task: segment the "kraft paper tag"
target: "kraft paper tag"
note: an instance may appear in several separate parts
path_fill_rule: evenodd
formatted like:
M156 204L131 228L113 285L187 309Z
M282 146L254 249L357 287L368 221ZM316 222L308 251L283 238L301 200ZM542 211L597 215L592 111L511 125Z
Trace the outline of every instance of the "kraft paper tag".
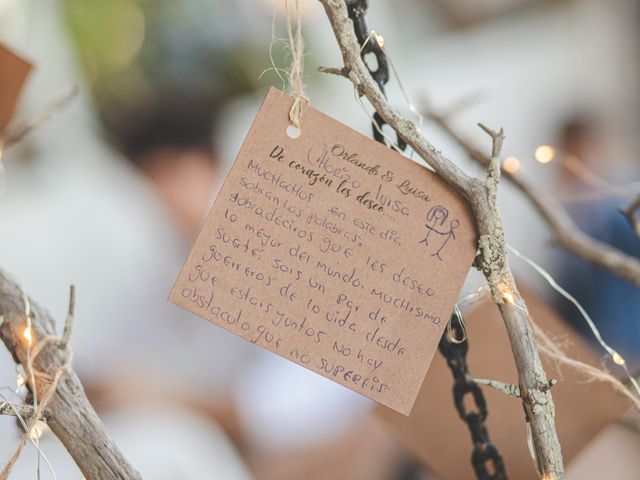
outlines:
M33 67L31 63L20 57L1 44L0 45L0 133L4 130L10 122L13 115L23 86L30 72Z
M170 301L250 341L402 413L409 414L476 252L476 233L466 205L436 174L310 107L303 109L300 137L293 139L287 135L288 114L293 98L273 88L268 93L193 248L171 292Z

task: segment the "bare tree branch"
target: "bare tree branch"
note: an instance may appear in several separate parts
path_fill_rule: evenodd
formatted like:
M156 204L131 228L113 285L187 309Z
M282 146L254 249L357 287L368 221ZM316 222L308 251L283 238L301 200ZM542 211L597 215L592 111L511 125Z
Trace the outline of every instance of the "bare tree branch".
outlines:
M640 218L638 217L638 213L640 209L640 195L638 195L627 208L621 210L625 216L631 228L635 231L636 235L640 237Z
M557 201L541 191L525 177L505 170L504 176L527 197L536 210L546 222L554 236L555 243L585 260L615 273L640 287L640 260L621 251L603 242L598 241L580 230L573 220ZM453 139L466 151L473 160L484 166L489 166L491 160L478 149L472 145L450 126L447 117L430 111L426 113ZM640 222L634 219L638 229L640 229Z
M472 379L475 383L488 386L496 390L501 392L507 396L520 397L520 391L518 386L513 384L506 383L501 381L490 379ZM548 389L549 389L558 383L556 379L549 379Z
M328 67L320 66L316 69L321 73L325 73L343 77L348 78L348 70L345 68L340 68Z
M7 400L0 405L0 415L17 416L16 413L22 417L28 419L32 417L35 411L32 405L24 404L10 404ZM46 417L42 419L46 421Z
M473 379L474 382L481 385L486 385L508 396L520 397L520 391L518 386L513 384L506 383L501 381L489 379Z
M69 92L59 99L55 101L39 114L26 121L9 128L0 138L0 150L7 148L17 143L30 133L49 119L50 117L66 108L77 95L79 90L74 86Z
M560 479L564 476L562 457L554 422L554 408L547 381L535 343L527 308L517 289L507 260L507 249L502 225L495 200L495 188L499 178L493 167L489 172L489 179L486 184L467 175L423 137L412 122L404 118L385 99L360 58L360 50L346 7L345 0L320 0L324 7L339 45L348 77L357 89L361 91L379 114L452 188L467 200L475 218L479 236L479 253L476 263L487 278L494 300L498 305L508 332L518 372L519 388L527 420L531 427L539 469L549 479ZM499 153L502 135L496 134L493 138L493 153Z
M65 321L63 332L61 339L62 345L66 347L69 343L70 338L74 319L75 311L75 285L70 285L70 291L68 311Z
M45 416L48 425L70 454L87 480L135 480L141 478L124 457L116 445L108 436L102 423L87 399L80 381L72 368L64 372L46 409ZM0 269L0 313L4 319L0 327L0 337L16 362L25 365L27 361L27 343L24 336L25 325L24 302L21 287ZM55 376L68 360L69 350L60 342L48 342L33 359L33 369L39 373L35 377L35 386L28 381L27 386L31 391L46 392L51 382L46 378ZM55 334L55 321L48 311L31 300L32 328L31 336L34 348L38 348L38 342ZM33 409L25 409L25 415L33 414Z

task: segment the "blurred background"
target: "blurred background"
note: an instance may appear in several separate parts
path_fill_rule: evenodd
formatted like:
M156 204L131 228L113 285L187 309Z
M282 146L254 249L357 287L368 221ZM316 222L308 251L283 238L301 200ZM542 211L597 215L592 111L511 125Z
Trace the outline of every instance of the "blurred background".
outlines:
M373 403L304 369L265 352L166 302L167 294L269 85L285 87L272 66L288 69L283 3L276 0L233 2L218 0L0 0L0 42L35 64L14 119L30 119L77 85L81 93L69 107L3 154L0 184L0 265L21 280L28 292L61 319L65 317L69 284L76 284L78 295L73 339L74 364L109 431L146 479L401 479L454 478L437 474L379 418ZM402 93L403 88L414 105L444 111L456 107L450 122L467 138L488 151L490 145L476 122L506 129L505 168L526 175L548 195L558 198L586 232L640 257L640 242L619 212L640 190L640 6L634 0L371 0L368 25L384 36L385 46L401 80L393 76L387 88L391 103L415 118ZM553 248L547 228L523 197L504 181L499 199L509 242L552 272L590 311L609 343L623 354L634 368L640 367L640 291L616 277ZM317 73L317 66L341 66L339 52L319 1L301 0L306 48L304 81L311 105L370 136L370 117L354 99L353 87L346 80ZM582 457L569 464L569 478L601 478L594 465L633 462L634 455L622 455L640 440L626 425L623 435L607 426ZM514 258L515 271L530 293L560 311L567 330L588 333L572 307L559 299L539 276ZM51 433L45 431L40 443L59 478L81 479L81 475ZM437 126L425 119L422 129L430 140L469 171L483 174ZM21 435L14 418L0 418L0 455L8 458ZM10 355L0 352L0 382L7 397L16 391L16 374ZM37 453L32 447L24 453L11 478L34 478ZM468 463L471 441L450 446ZM478 289L479 276L471 274L461 296ZM447 442L447 432L433 432Z

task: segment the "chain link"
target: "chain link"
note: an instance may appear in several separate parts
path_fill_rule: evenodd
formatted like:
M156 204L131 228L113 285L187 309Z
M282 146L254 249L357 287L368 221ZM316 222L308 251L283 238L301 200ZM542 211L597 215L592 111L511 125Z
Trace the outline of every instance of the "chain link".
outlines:
M449 336L445 333L439 343L439 350L445 358L454 378L453 393L455 407L460 417L468 425L474 447L471 456L471 461L477 480L508 480L502 456L490 440L484 423L488 414L486 400L480 388L470 377L467 365L468 339L461 343L455 343L450 340ZM451 319L451 330L458 339L463 333L463 329L459 315L454 313ZM474 406L474 410L466 410L465 401L466 396L471 396Z
M383 48L378 39L368 28L365 18L368 8L368 0L353 0L347 2L348 14L354 25L354 30L361 49L360 55L369 72L377 84L382 94L386 97L385 85L389 82L389 66L386 55ZM382 128L386 123L377 111L373 117L373 137L377 141L391 147L382 133ZM402 151L406 150L407 145L405 141L396 134L396 146ZM369 54L374 54L378 68L372 69L366 57Z
M478 480L508 480L501 454L489 439L488 432L484 424L488 414L485 398L480 388L470 377L467 366L466 357L468 350L468 342L455 343L450 341L446 332L439 343L439 350L446 359L454 378L453 394L455 406L461 419L468 425L474 446L470 460ZM386 55L376 36L369 31L365 19L368 8L368 0L347 0L349 18L353 21L356 37L361 47L361 57L372 77L376 82L382 94L386 96L385 87L389 80L389 67ZM377 112L374 114L373 137L377 141L391 147L382 134L382 126L387 124ZM461 338L464 333L460 318L456 312L450 319L457 338ZM466 395L471 395L475 405L475 411L466 411L465 400ZM374 54L378 67L373 70L365 58L369 54ZM396 146L404 151L407 145L396 133Z

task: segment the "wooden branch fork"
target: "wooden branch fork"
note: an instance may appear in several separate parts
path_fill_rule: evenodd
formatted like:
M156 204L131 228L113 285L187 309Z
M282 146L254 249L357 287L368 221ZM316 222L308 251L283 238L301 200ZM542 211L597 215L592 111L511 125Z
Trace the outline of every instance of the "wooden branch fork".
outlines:
M634 284L640 288L640 260L615 247L600 241L583 232L576 224L563 207L555 200L541 191L524 176L504 170L507 179L524 195L546 223L552 233L554 242L561 247L586 261L604 268ZM489 157L474 146L453 129L447 120L447 116L430 110L425 113L451 138L466 151L470 158L477 163L486 167L490 162ZM630 225L640 237L640 221L635 217L635 212L640 209L640 195L627 208L622 210Z
M25 299L21 287L0 268L0 337L16 362L25 366L25 372L31 366L33 375L27 374L26 383L32 395L36 393L39 399L49 399L44 409L42 417L67 450L87 480L136 480L141 478L107 434L104 426L89 402L79 379L70 366L70 350L66 342L70 325L68 321L62 338L56 337L55 322L51 314L32 300L28 300L30 305L31 329L26 335ZM36 408L24 404L17 409L25 418L27 424L31 425ZM6 464L3 476L9 474ZM30 349L27 338L29 334L31 339Z
M530 424L538 470L544 479L560 479L564 477L562 456L554 419L554 407L547 378L542 366L533 333L526 304L519 293L509 266L503 228L496 201L496 196L500 173L500 154L504 135L502 131L496 132L486 127L482 127L492 139L492 152L485 181L469 176L438 150L419 132L414 123L402 117L398 111L389 104L368 71L360 56L360 47L355 36L352 22L349 18L345 0L320 0L329 19L342 55L344 68L330 71L348 77L358 92L364 95L386 123L392 127L422 159L426 161L449 186L467 200L474 215L479 235L478 255L475 263L486 277L492 293L492 298L498 306L507 329L518 373L518 389L525 411L526 421Z

